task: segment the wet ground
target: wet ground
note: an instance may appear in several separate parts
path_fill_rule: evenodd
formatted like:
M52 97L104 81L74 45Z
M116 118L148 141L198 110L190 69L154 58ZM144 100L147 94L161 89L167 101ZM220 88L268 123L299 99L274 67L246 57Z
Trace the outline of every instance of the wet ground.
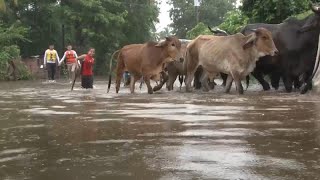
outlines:
M78 83L74 92L70 92L70 84L61 82L54 84L46 84L39 82L0 82L0 179L6 180L19 179L50 180L86 180L90 179L109 180L174 180L209 179L268 179L273 180L282 179L320 179L320 96L315 94L300 95L296 93L289 94L278 92L261 92L259 88L252 87L242 96L238 96L233 88L231 95L227 95L218 90L208 93L197 92L193 93L181 93L178 89L174 92L163 91L149 96L144 89L133 96L128 93L128 89L122 88L118 96L113 92L107 95L105 81L96 82L96 90L81 90Z

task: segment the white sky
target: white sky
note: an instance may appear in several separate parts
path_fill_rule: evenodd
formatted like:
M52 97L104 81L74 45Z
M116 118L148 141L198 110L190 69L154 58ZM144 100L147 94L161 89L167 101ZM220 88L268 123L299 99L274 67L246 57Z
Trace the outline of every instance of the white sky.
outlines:
M169 0L158 0L156 1L160 2L160 10L159 19L159 23L156 24L157 33L158 32L159 32L163 30L164 28L168 27L168 25L172 22L170 18L169 11L171 8L171 6L167 4L167 1Z
M168 25L172 23L172 22L170 18L169 11L171 8L171 6L167 4L167 1L169 0L158 0L156 1L160 2L160 6L159 23L156 24L156 25L157 32L159 32L163 30L164 28L168 27ZM237 0L237 6L239 6L240 2L240 0Z

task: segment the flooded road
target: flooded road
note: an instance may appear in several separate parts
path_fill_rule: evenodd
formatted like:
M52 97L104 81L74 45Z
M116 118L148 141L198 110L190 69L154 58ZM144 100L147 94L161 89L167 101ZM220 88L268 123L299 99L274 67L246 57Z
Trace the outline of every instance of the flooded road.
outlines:
M320 179L320 96L314 94L300 95L296 93L263 92L252 89L243 96L236 95L234 88L230 96L218 91L207 93L198 92L194 93L167 92L163 90L155 95L148 95L145 88L141 91L137 89L137 94L131 96L128 89L122 88L117 96L113 88L110 94L105 93L107 86L105 81L96 82L96 89L91 91L79 89L78 83L74 92L70 92L70 84L60 82L56 84L44 84L40 82L0 82L0 179L7 180L25 179L40 180L86 180L90 179L107 180L174 180L209 179L273 179Z

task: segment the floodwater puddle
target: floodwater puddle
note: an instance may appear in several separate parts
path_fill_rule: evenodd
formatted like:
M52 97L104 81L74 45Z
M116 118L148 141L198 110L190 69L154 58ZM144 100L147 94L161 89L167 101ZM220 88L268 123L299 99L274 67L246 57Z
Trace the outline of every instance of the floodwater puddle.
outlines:
M320 98L314 94L302 95L283 93L275 91L263 92L250 86L243 96L238 96L233 88L230 94L225 94L219 89L212 92L204 93L197 91L188 94L177 89L169 93L164 89L152 95L148 95L145 85L141 91L136 87L136 94L131 95L128 88L123 88L117 95L113 86L109 94L106 93L106 81L95 81L95 90L83 90L77 82L74 91L70 92L70 84L61 81L54 85L35 81L30 82L3 83L0 90L0 179L33 179L38 180L75 179L79 180L96 179L100 180L109 179L146 179L150 180L185 179L268 179L272 180L283 179L318 179L320 175L320 136Z

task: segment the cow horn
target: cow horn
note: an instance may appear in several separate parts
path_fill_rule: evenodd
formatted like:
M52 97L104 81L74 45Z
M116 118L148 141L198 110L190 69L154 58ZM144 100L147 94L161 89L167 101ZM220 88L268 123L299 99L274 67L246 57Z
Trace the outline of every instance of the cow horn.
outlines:
M257 32L257 29L251 29L252 32Z

